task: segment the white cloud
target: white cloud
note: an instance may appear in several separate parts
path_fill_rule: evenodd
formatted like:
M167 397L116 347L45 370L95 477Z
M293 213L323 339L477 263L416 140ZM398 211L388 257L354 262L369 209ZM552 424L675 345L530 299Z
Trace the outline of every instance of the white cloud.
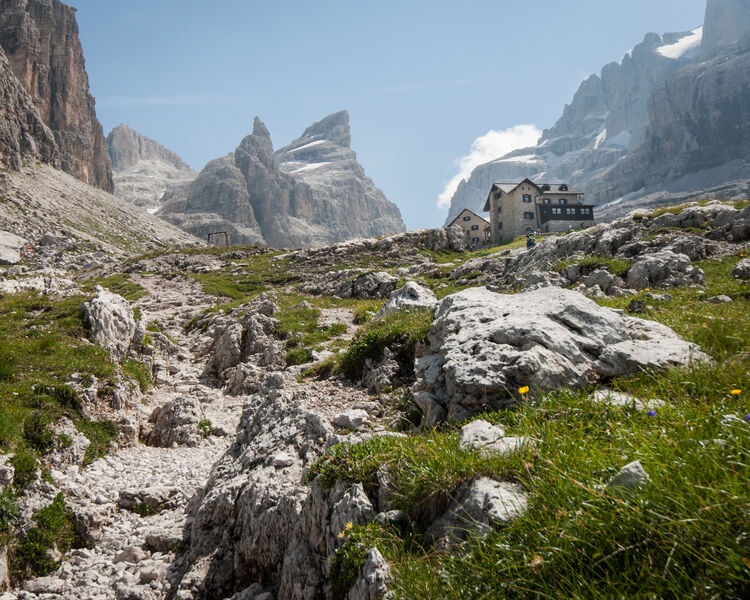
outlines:
M462 180L468 179L474 168L482 164L501 157L514 150L535 145L542 133L536 126L529 124L521 124L502 131L492 130L480 137L475 139L468 154L455 160L460 172L450 180L439 197L437 205L439 209L448 209L452 197Z

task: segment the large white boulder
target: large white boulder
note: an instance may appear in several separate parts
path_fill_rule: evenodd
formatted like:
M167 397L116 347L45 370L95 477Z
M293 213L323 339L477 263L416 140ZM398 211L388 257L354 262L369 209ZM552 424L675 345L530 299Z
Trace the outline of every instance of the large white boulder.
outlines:
M627 284L629 288L640 289L652 286L673 287L692 285L705 285L705 274L700 268L692 266L690 258L684 254L677 254L669 250L662 250L641 258L629 269L627 276Z
M28 243L24 239L12 233L4 231L0 231L0 265L14 265L21 261L21 249Z
M89 324L94 341L110 353L115 360L121 361L127 354L136 331L136 324L131 306L125 299L104 289L100 286L96 286L97 296L89 302L83 305L84 316Z
M460 421L485 410L503 408L520 398L519 389L528 386L532 394L546 390L587 387L604 379L645 369L655 369L707 360L707 356L694 344L683 341L669 328L658 323L627 316L621 312L604 307L571 290L549 287L512 295L497 294L484 288L472 288L447 297L439 305L429 335L430 353L416 360L417 382L415 388L420 406L429 406L431 416Z
M388 300L378 312L376 316L382 317L405 310L414 309L433 309L438 301L433 292L427 288L413 281L409 281L401 288L391 293Z

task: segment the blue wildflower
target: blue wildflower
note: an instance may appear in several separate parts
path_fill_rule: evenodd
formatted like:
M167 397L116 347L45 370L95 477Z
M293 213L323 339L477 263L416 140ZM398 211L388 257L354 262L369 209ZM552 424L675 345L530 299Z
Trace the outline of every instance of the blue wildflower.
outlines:
M647 414L648 416L655 417L656 415L656 411L652 409L653 410L649 410Z

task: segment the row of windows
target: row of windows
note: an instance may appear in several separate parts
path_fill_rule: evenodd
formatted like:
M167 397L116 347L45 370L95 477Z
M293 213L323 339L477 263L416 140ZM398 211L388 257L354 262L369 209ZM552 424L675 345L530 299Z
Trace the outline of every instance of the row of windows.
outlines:
M551 204L551 199L546 197L542 199L542 203L547 205ZM560 198L558 202L561 205L566 205L567 203L567 199L565 198Z
M580 214L585 215L591 215L591 208L582 208L578 209L570 207L565 209L565 214L572 215L578 214L577 210L580 210ZM552 215L559 215L563 214L563 208L552 207Z

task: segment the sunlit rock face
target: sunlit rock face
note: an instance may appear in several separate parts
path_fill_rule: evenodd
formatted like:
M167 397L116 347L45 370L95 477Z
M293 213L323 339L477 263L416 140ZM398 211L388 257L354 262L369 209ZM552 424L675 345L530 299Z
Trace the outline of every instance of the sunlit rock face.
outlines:
M210 162L191 184L168 187L159 216L197 235L203 236L215 231L227 231L232 243L263 243L276 247L309 247L355 238L403 232L405 228L397 207L391 203L366 175L350 145L349 113L343 111L331 115L307 128L300 138L275 153L267 127L256 117L252 134L244 138L236 150L227 156Z

